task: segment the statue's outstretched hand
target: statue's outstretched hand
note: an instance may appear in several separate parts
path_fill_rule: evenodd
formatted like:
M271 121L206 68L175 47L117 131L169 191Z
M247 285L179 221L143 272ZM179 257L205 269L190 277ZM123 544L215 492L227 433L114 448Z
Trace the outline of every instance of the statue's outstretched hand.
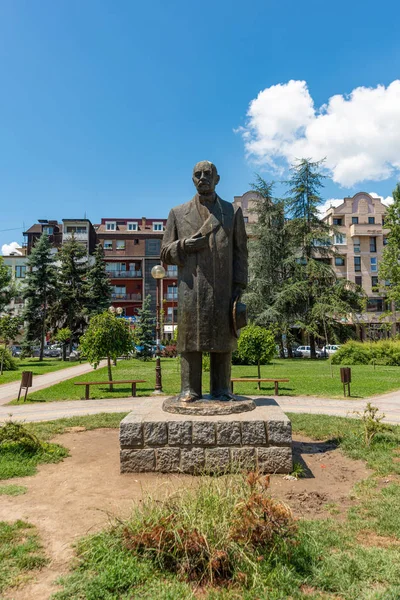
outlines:
M207 236L203 236L200 234L196 234L190 238L187 238L184 243L184 247L186 252L191 253L197 252L201 250L207 246L208 242Z

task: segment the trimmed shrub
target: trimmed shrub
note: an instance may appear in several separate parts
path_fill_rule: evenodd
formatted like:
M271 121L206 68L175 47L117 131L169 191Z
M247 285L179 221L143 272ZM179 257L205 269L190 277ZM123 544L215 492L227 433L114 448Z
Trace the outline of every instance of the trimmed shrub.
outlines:
M350 341L343 345L331 358L333 364L353 365L368 364L377 364L387 366L400 366L400 341L394 340L381 340L376 342L360 342Z
M4 355L3 370L6 371L13 371L17 370L17 362L12 356L9 350L4 348L5 347L1 347L0 350L0 363Z

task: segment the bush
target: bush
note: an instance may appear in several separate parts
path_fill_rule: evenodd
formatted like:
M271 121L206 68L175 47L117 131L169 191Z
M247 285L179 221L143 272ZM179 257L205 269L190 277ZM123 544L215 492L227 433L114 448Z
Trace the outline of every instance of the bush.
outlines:
M9 350L4 347L0 348L0 363L4 355L3 370L6 371L13 371L17 370L17 362L12 356Z
M375 342L360 342L350 341L343 345L332 357L332 364L356 365L363 364L378 364L388 366L400 366L400 341L396 340L382 340Z

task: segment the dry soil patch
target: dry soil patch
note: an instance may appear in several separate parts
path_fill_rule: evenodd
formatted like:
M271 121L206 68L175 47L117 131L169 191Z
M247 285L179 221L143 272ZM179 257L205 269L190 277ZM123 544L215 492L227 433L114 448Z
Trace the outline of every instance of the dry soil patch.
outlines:
M56 441L70 449L70 457L58 464L42 465L35 476L15 479L12 483L25 485L29 490L25 495L14 497L0 496L0 520L11 521L23 518L37 527L50 561L50 566L42 570L32 582L5 595L6 600L47 600L57 588L54 583L55 579L68 570L69 561L73 556L73 543L82 536L100 529L115 517L128 517L132 507L147 492L160 498L183 486L191 485L196 479L182 475L177 476L153 474L119 474L119 452L118 429L100 429L91 431L74 431L57 437ZM306 477L295 481L287 480L278 475L271 478L271 493L291 506L296 515L308 518L329 516L329 508L335 504L342 513L351 502L349 495L354 484L370 474L363 463L345 458L333 445L325 444L296 436L294 446L295 460L304 462Z

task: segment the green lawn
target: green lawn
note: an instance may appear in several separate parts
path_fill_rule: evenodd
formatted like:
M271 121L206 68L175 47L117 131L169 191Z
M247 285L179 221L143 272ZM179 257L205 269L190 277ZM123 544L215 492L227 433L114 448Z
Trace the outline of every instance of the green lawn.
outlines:
M331 374L331 366L328 361L318 360L314 361L301 359L286 360L276 359L272 364L261 366L261 377L287 378L291 381L279 385L281 395L296 396L316 396L332 398L343 398L343 387L340 381L340 366L332 366L333 378ZM400 367L377 366L376 369L368 365L352 366L352 382L351 389L353 398L364 398L400 389ZM108 380L107 369L103 368L55 385L28 395L28 402L43 402L84 399L85 390L84 386L75 386L73 382ZM113 372L114 379L144 379L148 383L138 384L137 392L140 397L150 395L154 389L155 379L155 361L144 362L136 359L119 361ZM175 359L162 359L163 391L167 394L176 394L179 390L179 362ZM90 388L90 398L130 397L130 385L115 386L113 393L109 391L108 386L94 386ZM257 385L253 382L235 384L235 393L250 395L269 395L274 393L273 384L263 384L261 391L257 391ZM253 366L232 366L232 377L257 377L257 368ZM209 373L204 373L205 391L208 391Z
M14 371L5 371L1 377L0 375L0 385L16 381L20 381L21 377L21 372L27 370L33 372L33 376L41 375L47 373L75 366L80 363L72 362L65 362L57 358L47 358L40 362L38 358L28 358L26 359L16 359L18 370Z

